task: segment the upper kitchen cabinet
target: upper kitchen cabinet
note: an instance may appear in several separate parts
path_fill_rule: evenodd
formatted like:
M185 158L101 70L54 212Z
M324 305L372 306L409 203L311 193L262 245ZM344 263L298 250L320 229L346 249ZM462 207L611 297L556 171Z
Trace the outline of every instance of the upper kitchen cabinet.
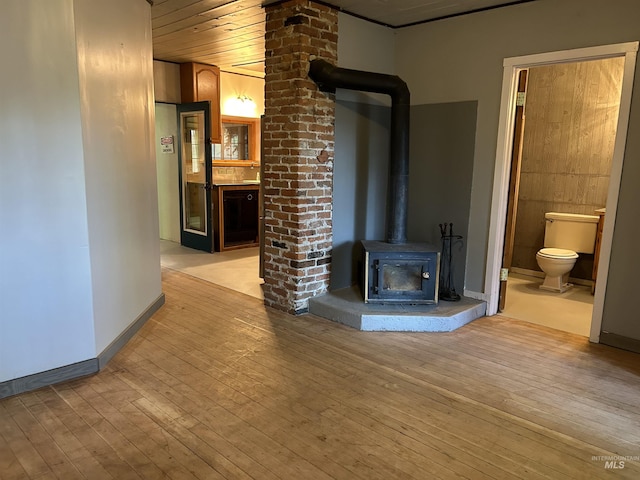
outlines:
M190 103L204 101L210 101L210 122L211 128L210 137L211 143L220 143L222 139L222 132L220 106L220 72L219 68L215 66L197 63L184 63L180 65L181 87L181 97L182 103Z

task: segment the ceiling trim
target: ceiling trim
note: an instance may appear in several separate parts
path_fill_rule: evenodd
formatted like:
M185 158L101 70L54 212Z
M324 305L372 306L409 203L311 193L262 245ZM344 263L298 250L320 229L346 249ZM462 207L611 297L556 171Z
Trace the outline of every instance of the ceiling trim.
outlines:
M513 6L521 4L529 3L538 0L516 0L511 2L499 5L490 6L464 12L453 14L443 16L410 23L397 26L393 26L390 28L403 28L447 19L481 12Z
M476 13L532 2L538 0L515 0L504 4L485 7L459 13L452 14L424 20L398 25L393 25L373 19L363 15L355 13L341 7L334 5L329 1L319 0L310 0L316 3L332 8L340 12L375 24L393 29L398 29L423 24ZM262 3L262 7L272 6L287 2L288 0L280 0L270 1L266 0Z

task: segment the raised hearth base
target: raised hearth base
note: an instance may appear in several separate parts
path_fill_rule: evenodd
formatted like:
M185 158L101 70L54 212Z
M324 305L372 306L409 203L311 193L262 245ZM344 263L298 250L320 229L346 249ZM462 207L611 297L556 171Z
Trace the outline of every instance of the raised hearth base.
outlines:
M309 302L309 312L327 319L364 331L397 331L420 332L450 332L486 314L486 302L463 297L458 302L450 302L440 301L438 305L408 305L386 304L370 304L364 303L359 288L354 286L328 293L324 295L312 298Z

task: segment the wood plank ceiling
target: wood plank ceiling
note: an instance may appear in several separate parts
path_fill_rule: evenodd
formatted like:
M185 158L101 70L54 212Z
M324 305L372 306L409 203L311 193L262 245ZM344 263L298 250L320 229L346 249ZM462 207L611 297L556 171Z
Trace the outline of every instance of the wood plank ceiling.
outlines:
M152 27L154 59L178 63L191 61L215 65L226 71L258 76L264 76L264 40L265 14L263 6L280 0L152 0ZM534 0L331 0L326 2L345 12L394 28L488 9L529 2Z

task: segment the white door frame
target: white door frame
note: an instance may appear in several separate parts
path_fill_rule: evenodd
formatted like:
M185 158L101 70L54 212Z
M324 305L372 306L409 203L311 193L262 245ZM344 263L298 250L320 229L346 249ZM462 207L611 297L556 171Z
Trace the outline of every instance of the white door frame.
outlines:
M621 96L617 129L611 168L604 226L590 333L590 341L598 343L600 333L609 266L611 245L616 216L618 199L626 141L636 60L639 42L625 43L506 58L503 63L504 68L493 189L485 279L485 290L488 300L487 315L495 315L498 310L500 279L500 271L502 263L510 171L510 159L512 146L514 125L514 112L517 89L517 76L520 69L557 63L562 63L618 57L625 57Z

